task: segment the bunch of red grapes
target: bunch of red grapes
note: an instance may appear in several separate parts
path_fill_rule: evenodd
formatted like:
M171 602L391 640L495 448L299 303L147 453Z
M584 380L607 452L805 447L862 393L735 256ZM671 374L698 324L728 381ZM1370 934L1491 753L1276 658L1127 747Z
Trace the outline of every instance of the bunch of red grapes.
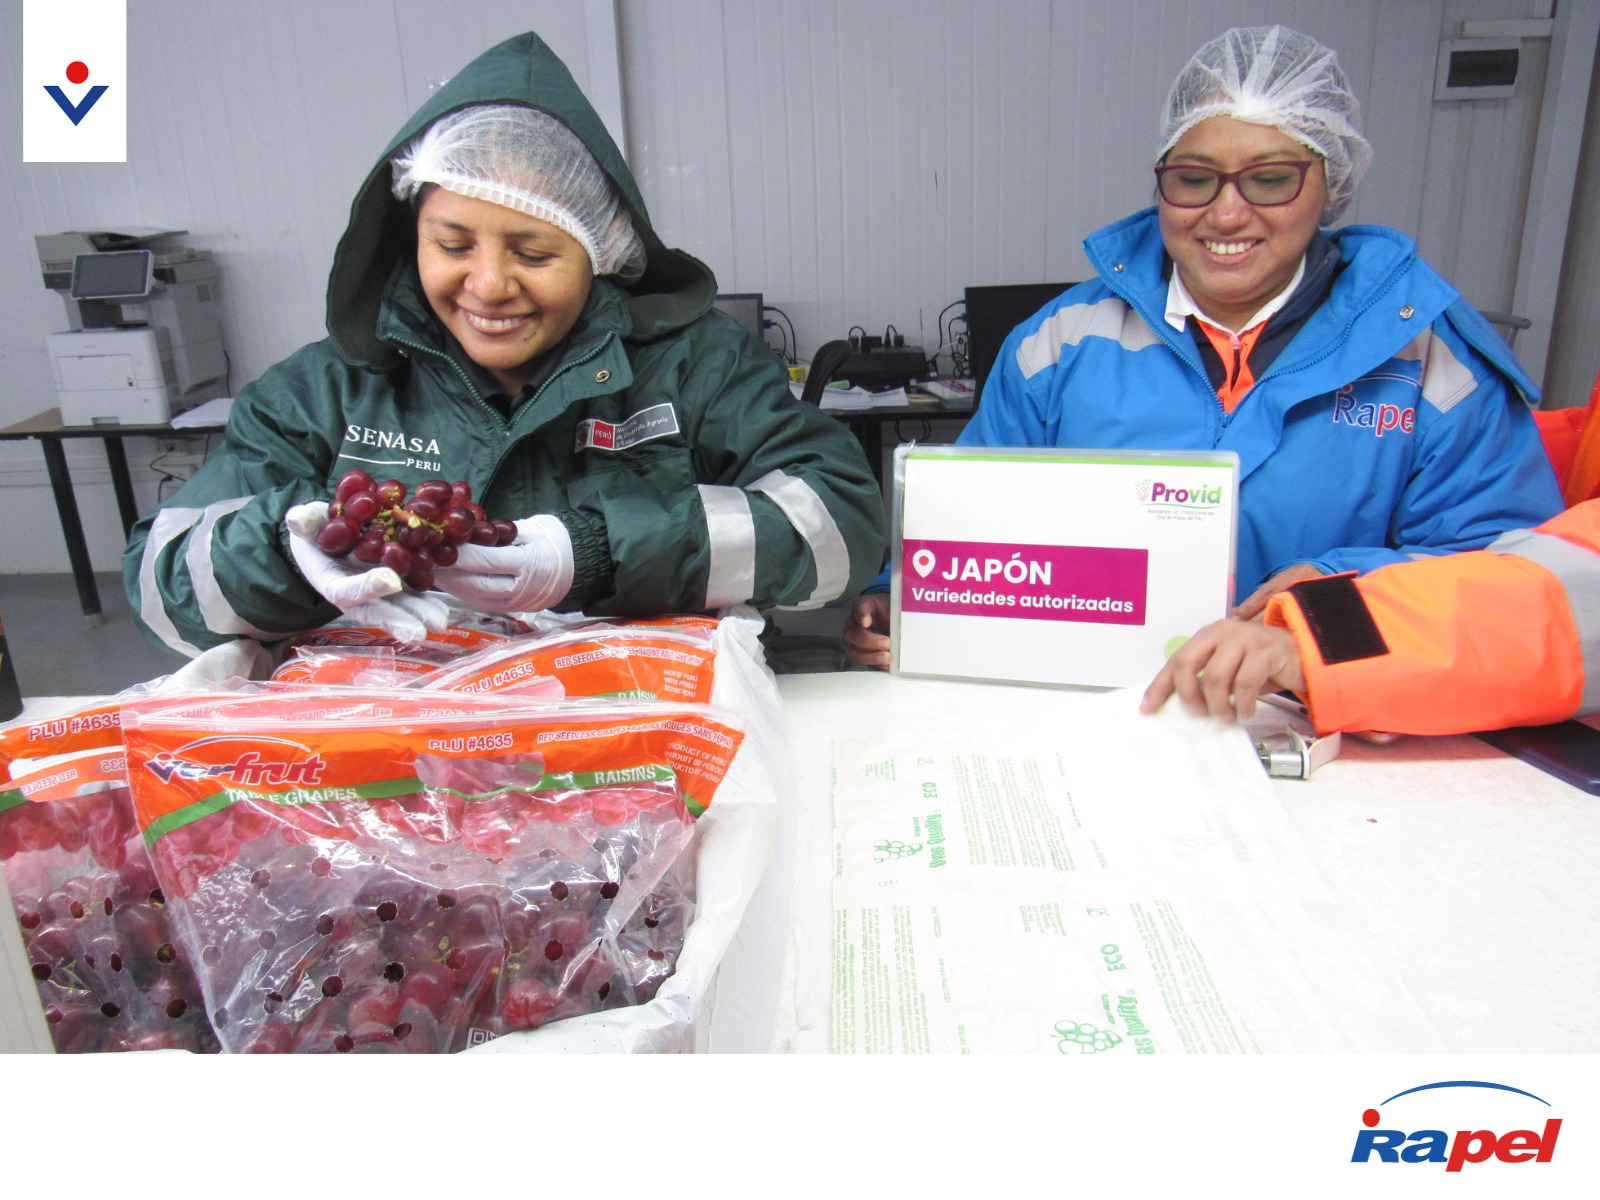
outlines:
M434 568L454 566L460 545L504 546L513 543L517 532L514 521L504 518L489 518L484 509L473 501L470 484L431 478L417 485L409 500L406 485L393 479L378 483L364 469L347 472L337 482L329 519L316 536L318 546L335 559L350 556L363 563L391 568L411 588L424 592L434 587Z

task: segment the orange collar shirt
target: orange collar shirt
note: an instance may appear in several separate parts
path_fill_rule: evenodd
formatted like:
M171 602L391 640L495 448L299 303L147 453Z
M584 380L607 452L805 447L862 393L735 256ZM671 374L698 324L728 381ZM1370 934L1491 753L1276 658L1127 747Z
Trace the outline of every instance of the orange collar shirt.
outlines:
M1226 376L1216 392L1225 412L1231 414L1255 384L1248 358L1268 320L1285 306L1298 288L1305 274L1306 264L1303 256L1293 276L1281 292L1255 313L1242 331L1233 331L1217 324L1203 314L1185 287L1177 270L1173 270L1170 277L1165 319L1174 328L1182 332L1187 326L1187 319L1192 316L1224 365Z

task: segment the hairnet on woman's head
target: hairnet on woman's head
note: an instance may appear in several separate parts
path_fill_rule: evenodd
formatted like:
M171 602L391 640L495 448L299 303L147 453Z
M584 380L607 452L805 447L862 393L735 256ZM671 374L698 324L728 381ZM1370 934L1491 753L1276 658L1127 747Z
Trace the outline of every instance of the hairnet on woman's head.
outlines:
M615 275L628 283L643 275L646 252L621 195L580 138L558 119L542 110L517 105L481 105L458 110L441 117L392 159L394 196L407 201L430 183L462 196L497 203L559 227L584 246L596 275Z
M1373 154L1360 129L1359 105L1333 53L1308 36L1282 26L1233 28L1199 49L1174 82L1163 110L1159 158L1166 155L1189 128L1208 117L1225 116L1252 123L1274 126L1323 157L1327 182L1327 199L1320 223L1333 224L1348 206Z

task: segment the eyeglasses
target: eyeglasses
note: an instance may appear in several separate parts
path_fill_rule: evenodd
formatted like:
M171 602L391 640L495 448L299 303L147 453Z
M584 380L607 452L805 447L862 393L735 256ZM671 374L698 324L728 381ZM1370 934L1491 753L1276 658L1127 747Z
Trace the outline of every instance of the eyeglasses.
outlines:
M1154 167L1160 197L1173 207L1198 208L1211 204L1226 183L1233 183L1244 200L1253 205L1264 207L1284 205L1294 201L1303 189L1307 172L1314 165L1314 161L1280 161L1257 163L1234 172L1223 172L1209 167L1187 164Z

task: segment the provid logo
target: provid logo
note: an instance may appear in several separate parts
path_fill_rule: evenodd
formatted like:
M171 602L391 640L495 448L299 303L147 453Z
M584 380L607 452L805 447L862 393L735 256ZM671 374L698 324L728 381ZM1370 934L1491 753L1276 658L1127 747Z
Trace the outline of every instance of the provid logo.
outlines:
M1151 479L1141 479L1134 485L1141 505L1180 508L1218 508L1223 502L1223 488L1216 484L1182 485L1174 482Z

